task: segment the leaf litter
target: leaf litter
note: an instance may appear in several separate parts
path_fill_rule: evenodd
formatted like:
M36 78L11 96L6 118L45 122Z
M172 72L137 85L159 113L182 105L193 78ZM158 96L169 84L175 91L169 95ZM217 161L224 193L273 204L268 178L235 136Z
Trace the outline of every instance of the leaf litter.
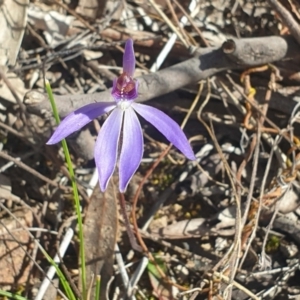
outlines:
M96 120L81 132L73 135L68 141L70 145L85 216L87 244L105 255L107 266L102 273L108 299L125 299L127 294L133 299L248 299L283 299L299 297L299 284L296 279L299 274L299 157L298 72L299 58L277 61L256 68L251 64L239 68L229 52L227 70L220 70L199 84L194 80L152 100L151 104L171 115L180 125L188 113L185 129L197 157L197 162L187 162L173 147L143 183L143 179L167 146L167 141L151 126L142 121L145 144L143 161L126 192L126 211L131 222L137 219L135 234L139 233L145 244L144 253L132 249L123 218L112 208L109 216L111 235L100 226L104 199L118 203L118 194L110 192L108 197L103 197L91 181L95 165L92 158L95 139L105 117ZM136 42L137 74L141 76L159 68L164 69L187 60L200 49L212 52L232 39L258 38L263 46L266 36L292 37L297 41L297 30L290 29L289 20L299 24L299 9L294 1L282 2L281 6L274 6L273 2L189 1L95 1L92 12L85 1L56 1L47 2L33 1L20 6L14 1L3 1L0 6L6 28L0 36L1 44L0 154L1 238L1 263L0 278L0 288L19 293L33 300L40 289L48 264L24 228L33 233L36 239L53 256L74 214L68 175L60 147L52 148L44 145L54 128L54 123L47 108L32 110L45 102L43 82L46 75L59 99L67 104L60 112L62 117L68 113L69 101L79 103L84 96L107 91L121 71L122 47L129 36ZM63 259L67 271L78 290L78 241L75 236L69 246ZM96 259L89 272L90 277L101 264L96 252L91 251L89 260ZM194 2L195 7L184 28L178 24ZM55 289L45 291L45 299L59 297L60 286L55 285ZM156 60L166 44L170 45L169 53L159 64ZM219 68L219 61L207 61L209 67ZM171 33L177 37L175 44L168 43ZM253 50L254 60L264 53ZM164 78L164 85L169 85L173 78ZM15 11L17 19L13 19L9 11ZM139 280L133 280L133 275L138 273ZM150 260L146 265L142 257ZM138 203L134 200L138 191ZM297 47L296 42L288 47ZM293 13L282 14L287 10Z

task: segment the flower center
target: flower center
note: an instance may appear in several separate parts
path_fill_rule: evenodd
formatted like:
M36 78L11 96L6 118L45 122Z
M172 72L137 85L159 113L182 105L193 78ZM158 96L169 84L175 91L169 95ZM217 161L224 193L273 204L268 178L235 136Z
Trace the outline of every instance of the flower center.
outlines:
M129 107L130 107L131 103L131 101L126 100L122 100L118 102L117 105L118 107L124 111Z
M138 94L137 89L137 82L130 76L125 72L123 72L119 77L115 79L113 84L112 95L117 103L121 101L125 101L126 100L131 101L137 98Z
M117 86L116 86L118 90L119 90L121 94L124 93L128 93L132 91L135 87L135 83L133 79L124 72L118 77L117 82Z

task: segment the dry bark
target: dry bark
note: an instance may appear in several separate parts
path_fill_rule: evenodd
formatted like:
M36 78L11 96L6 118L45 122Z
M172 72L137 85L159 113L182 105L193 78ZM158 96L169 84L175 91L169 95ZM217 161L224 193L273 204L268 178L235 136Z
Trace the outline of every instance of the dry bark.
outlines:
M157 72L148 74L138 78L139 84L139 93L138 102L143 102L168 93L188 85L207 78L224 70L241 69L270 63L285 59L291 59L299 56L299 47L293 38L289 36L284 37L270 36L271 37L249 38L237 40L232 40L225 42L221 48L212 48L198 49L195 53L195 57ZM113 100L110 94L110 90L99 93L82 95L55 96L57 106L61 117L65 116L72 111L82 106L90 103ZM28 112L39 115L52 114L50 104L46 95L31 91L25 96L24 101L27 108Z
M171 92L209 77L226 70L241 69L270 63L286 59L291 59L299 56L298 46L293 37L288 36L284 37L271 36L270 37L229 40L223 44L221 48L210 48L196 49L194 57L165 69L136 78L139 83L139 93L138 102L144 102ZM80 95L59 95L55 96L56 102L60 117L64 117L71 112L78 108L93 102L114 101L110 93L110 89L99 93ZM31 91L25 95L24 102L28 112L48 118L52 116L52 110L46 94L35 91ZM81 134L73 144L76 149L77 155L86 160L90 160L93 155L95 141L87 134ZM283 101L281 95L275 95L270 103L270 107L289 114L297 103L296 101Z

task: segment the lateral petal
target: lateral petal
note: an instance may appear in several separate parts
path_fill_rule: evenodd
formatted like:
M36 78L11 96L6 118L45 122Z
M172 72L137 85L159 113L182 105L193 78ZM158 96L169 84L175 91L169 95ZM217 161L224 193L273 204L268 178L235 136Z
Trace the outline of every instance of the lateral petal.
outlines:
M95 144L94 156L97 169L98 170L100 187L102 191L106 190L109 180L111 177L115 168L116 163L118 154L118 145L122 123L123 116L123 112L120 108L115 108L104 123L100 131Z
M135 112L131 107L130 107L125 110L123 128L123 139L121 151L120 155L119 168L119 187L121 192L125 191L129 182L139 166L143 155L143 145L144 145L141 125Z
M167 115L161 111L153 107L144 104L132 103L132 107L145 119L155 127L177 148L189 159L194 160L196 159L192 149L184 133L178 124Z
M46 144L50 145L57 143L71 134L79 130L84 126L94 119L108 112L113 109L116 105L111 102L101 102L89 104L78 109L74 111L62 120Z

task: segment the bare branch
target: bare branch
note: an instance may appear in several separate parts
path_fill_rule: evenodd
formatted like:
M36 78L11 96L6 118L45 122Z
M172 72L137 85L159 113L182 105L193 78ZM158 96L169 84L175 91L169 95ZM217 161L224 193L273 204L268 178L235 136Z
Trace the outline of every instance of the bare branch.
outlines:
M299 55L299 50L298 46L292 37L284 37L270 36L272 37L250 38L237 40L230 40L224 43L221 48L212 48L198 49L195 53L195 57L170 67L154 73L148 74L138 78L139 84L139 96L137 101L143 102L168 93L188 85L207 78L221 71L235 69L240 69L269 63L285 59L290 59ZM97 102L113 100L110 94L110 90L99 93L82 95L72 95L56 96L57 105L61 117L82 106L93 102ZM52 114L49 102L46 95L31 91L24 97L24 102L29 112L38 115Z
M298 43L299 45L300 43L300 27L296 20L295 20L290 12L277 0L269 0L269 2L273 8L279 15L282 20L282 21L288 28L291 33Z

